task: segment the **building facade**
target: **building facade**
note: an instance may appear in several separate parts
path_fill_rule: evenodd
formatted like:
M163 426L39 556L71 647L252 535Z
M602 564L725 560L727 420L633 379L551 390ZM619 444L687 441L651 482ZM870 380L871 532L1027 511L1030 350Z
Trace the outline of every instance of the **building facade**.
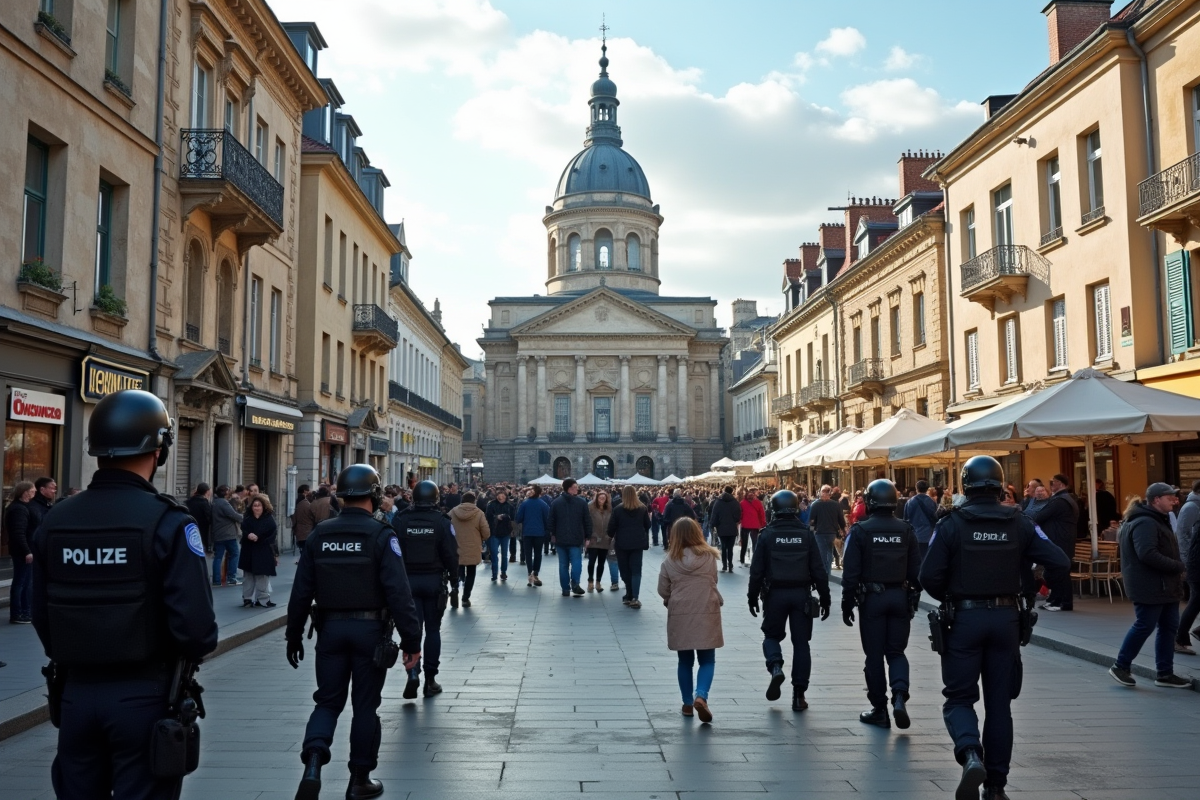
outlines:
M468 365L463 372L463 461L472 464L481 463L483 458L483 441L485 437L485 427L487 395L486 390L486 370L482 361L467 359ZM472 468L472 473L476 472L479 468Z
M767 350L762 358L751 366L747 372L728 390L732 400L733 440L730 454L734 460L751 461L761 457L779 447L778 429L771 413L771 403L777 395L777 366L771 350Z

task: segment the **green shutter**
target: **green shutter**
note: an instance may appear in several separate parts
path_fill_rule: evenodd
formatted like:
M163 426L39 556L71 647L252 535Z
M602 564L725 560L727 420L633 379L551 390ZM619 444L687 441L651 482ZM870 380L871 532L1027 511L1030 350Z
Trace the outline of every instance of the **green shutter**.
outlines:
M1182 353L1192 346L1193 338L1193 323L1192 318L1189 255L1186 249L1166 254L1165 261L1167 283L1166 292L1168 327L1171 351L1173 355Z

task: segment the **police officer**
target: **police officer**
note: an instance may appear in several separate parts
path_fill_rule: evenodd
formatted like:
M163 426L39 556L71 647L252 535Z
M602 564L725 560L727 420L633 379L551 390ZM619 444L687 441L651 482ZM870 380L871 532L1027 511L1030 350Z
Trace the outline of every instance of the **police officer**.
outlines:
M435 679L438 672L441 644L440 628L445 601L448 597L450 576L458 577L458 547L448 517L437 510L439 491L435 482L424 480L413 489L413 505L395 517L393 523L402 550L404 563L411 587L418 623L424 630L425 641L423 646L425 683L424 696L431 697L443 691ZM403 695L404 699L415 699L420 684L421 664L410 668Z
M784 681L782 643L786 635L785 625L790 627L793 646L793 662L791 676L793 688L792 710L801 712L809 707L804 696L808 687L811 670L810 638L816 609L811 593L812 586L817 587L821 620L828 619L831 603L827 570L822 561L817 543L809 528L799 521L799 498L790 490L780 490L771 497L772 522L761 531L752 559L748 591L749 612L757 618L760 592L764 598L765 608L761 629L764 634L763 651L771 678L765 697L772 702L781 697L780 687Z
M919 574L920 586L953 614L953 621L944 637L942 668L945 701L942 714L953 742L956 759L964 767L955 800L975 800L982 783L984 800L1008 800L1004 792L1014 740L1010 702L1020 692L1021 676L1020 646L1022 619L1019 597L1024 593L1027 610L1032 600L1032 587L1022 583L1031 561L1048 566L1068 567L1068 558L1016 507L1003 506L998 502L1005 485L1002 468L994 458L976 455L964 464L960 479L967 501L937 523ZM974 704L979 700L981 674L986 718L981 740Z
M296 800L315 800L319 795L322 766L330 761L330 747L336 722L345 704L351 683L353 714L350 731L350 783L345 797L355 800L377 796L383 792L382 782L369 778L376 766L382 728L377 713L388 667L380 664L386 645L392 646L391 631L393 623L400 633L404 667L410 670L420 662L420 630L397 536L389 524L372 518L382 501L382 483L374 467L358 463L345 468L337 478L336 494L343 504L341 514L316 526L304 544L289 601L286 633L288 662L296 669L303 658L302 637L314 598L317 606L314 623L318 633L315 670L318 687L313 697L316 704L307 726L302 747L305 768Z
M892 481L881 479L868 484L864 499L868 517L852 526L844 544L842 584L842 617L847 626L853 626L855 606L861 607L860 635L865 657L864 670L871 709L860 714L860 722L890 729L887 705L887 683L884 664L886 659L892 694L892 704L897 726L905 730L911 725L906 705L909 695L909 664L904 652L909 639L911 619L920 596L918 577L920 563L917 539L911 526L893 515L898 503L898 493Z
M88 454L98 458L98 467L87 490L53 505L34 536L33 622L46 653L63 676L57 755L52 765L52 783L59 798L178 798L183 777L157 778L149 755L152 733L157 723L168 716L174 674L181 659L195 663L215 649L218 635L200 530L183 505L156 490L150 480L166 460L172 440L171 422L161 399L143 390L124 390L105 397L94 407L88 426ZM58 700L51 691L52 715Z

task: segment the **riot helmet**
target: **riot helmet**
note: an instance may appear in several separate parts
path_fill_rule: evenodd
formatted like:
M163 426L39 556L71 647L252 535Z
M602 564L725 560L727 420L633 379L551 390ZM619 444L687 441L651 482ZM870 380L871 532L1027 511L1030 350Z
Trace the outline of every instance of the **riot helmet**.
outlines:
M121 458L159 451L156 467L166 464L170 447L173 441L172 422L161 399L149 392L141 390L121 390L106 396L93 408L88 427L88 455L100 458Z
M433 508L437 505L439 498L439 489L436 483L430 480L423 480L416 485L412 491L412 500L413 504L416 508L427 509Z
M784 489L778 491L773 494L770 501L773 516L778 517L796 517L799 513L799 498L795 493L789 490Z
M358 498L367 497L371 499L373 509L377 511L382 502L383 492L381 479L378 473L371 465L358 463L347 466L337 477L336 488L336 495L340 498Z
M866 509L869 513L878 510L894 511L898 503L898 493L896 487L889 479L876 479L869 484L864 493L864 502Z
M980 455L968 459L963 465L960 478L960 483L965 494L993 494L998 496L1005 486L1003 470L999 462L990 456Z

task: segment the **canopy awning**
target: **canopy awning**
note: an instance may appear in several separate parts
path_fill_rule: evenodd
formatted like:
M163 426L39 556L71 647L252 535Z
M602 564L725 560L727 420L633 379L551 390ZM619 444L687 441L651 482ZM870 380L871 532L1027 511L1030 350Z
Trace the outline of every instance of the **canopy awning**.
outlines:
M771 473L786 468L778 465L782 460L798 453L803 449L824 438L821 434L806 434L800 439L774 451L751 463L753 474Z
M657 486L661 485L659 481L647 477L639 473L635 473L628 478L614 481L618 483L640 486Z
M561 485L562 481L553 477L548 474L543 474L543 475L533 480L529 481L528 485L539 485L544 486Z
M942 430L945 425L903 407L892 417L849 439L822 449L821 462L824 466L836 465L855 466L886 463L889 459L889 451L892 446L909 442Z
M665 485L682 483L683 479L680 478L673 474L671 474L660 480L662 481L660 482Z
M581 486L610 486L610 481L602 479L589 472L589 473L577 480L577 484Z
M862 432L859 428L849 426L840 429L830 434L818 443L803 452L799 453L790 459L790 468L796 469L808 467L821 467L824 454L832 448L840 445L848 441Z

